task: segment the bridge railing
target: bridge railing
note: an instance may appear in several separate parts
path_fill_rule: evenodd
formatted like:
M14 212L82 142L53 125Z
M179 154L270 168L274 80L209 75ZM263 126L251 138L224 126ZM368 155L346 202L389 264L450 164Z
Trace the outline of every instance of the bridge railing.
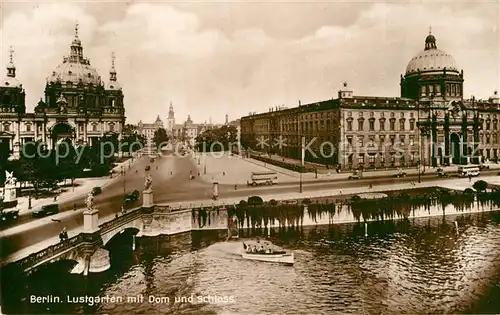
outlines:
M132 220L133 220L142 215L143 211L143 207L138 207L127 211L127 212L100 225L99 226L100 230L103 231L114 228L115 226L119 226Z
M81 233L67 240L48 247L35 253L30 254L29 256L15 263L24 270L27 270L40 262L55 256L80 244L85 241L85 234Z

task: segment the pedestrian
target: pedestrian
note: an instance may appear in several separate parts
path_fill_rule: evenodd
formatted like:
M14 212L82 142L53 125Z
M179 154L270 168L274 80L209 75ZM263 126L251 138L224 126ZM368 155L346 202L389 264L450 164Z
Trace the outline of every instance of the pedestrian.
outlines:
M225 176L225 172L223 172L223 176Z
M372 183L369 184L369 189L373 188L372 187Z
M60 241L63 242L64 240L64 235L62 230L59 235Z
M237 190L237 185L235 183L234 188L234 190Z
M73 211L76 211L77 210L77 206L75 202L73 206Z
M54 197L53 201L56 202L57 198L57 196L54 196Z
M472 178L472 177L473 176L469 174L468 176L469 180L470 183Z
M198 172L198 178L200 176L200 172Z
M62 233L62 239L63 241L68 240L68 235L66 227L64 227Z

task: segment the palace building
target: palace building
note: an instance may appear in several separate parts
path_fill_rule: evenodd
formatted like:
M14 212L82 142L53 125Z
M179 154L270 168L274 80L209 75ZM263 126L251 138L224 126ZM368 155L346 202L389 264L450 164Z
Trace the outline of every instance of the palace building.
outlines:
M299 107L271 110L265 113L251 114L241 118L241 141L243 146L258 150L298 159L302 157L302 147L306 148L304 158L309 161L339 166L344 170L364 168L380 168L477 163L485 159L496 160L500 153L500 130L498 120L500 116L500 97L497 91L488 100L464 99L463 94L464 71L458 68L454 59L451 55L437 48L436 37L430 33L425 40L424 49L412 58L400 80L401 97L377 97L355 96L345 83L336 98L305 105L299 103Z
M114 64L114 54L112 58L110 75L108 84L104 84L96 70L91 65L89 59L84 57L82 43L78 36L78 25L75 29L75 37L70 46L70 52L48 77L45 89L45 97L38 102L33 113L27 113L25 103L25 91L21 83L17 80L12 48L10 52L10 61L7 66L7 76L0 84L0 150L8 150L17 158L24 143L32 141L41 141L46 143L51 147L63 139L69 139L75 144L94 144L99 138L112 135L120 138L125 119L125 113L122 89L117 79L117 74Z

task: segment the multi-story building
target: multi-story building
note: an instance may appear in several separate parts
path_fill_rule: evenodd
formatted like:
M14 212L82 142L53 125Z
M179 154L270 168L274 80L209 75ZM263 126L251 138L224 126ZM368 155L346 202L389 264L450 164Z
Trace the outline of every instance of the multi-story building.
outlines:
M120 138L125 119L125 113L122 89L117 80L113 54L109 82L106 86L96 70L91 65L89 59L84 57L81 41L78 37L78 28L75 28L75 37L71 44L69 56L63 58L63 62L55 69L47 79L45 90L45 99L38 102L33 113L26 113L25 98L25 92L21 84L16 77L16 69L14 65L12 48L10 52L10 61L7 66L7 76L0 84L0 136L1 150L6 150L12 153L14 158L18 157L23 144L32 141L42 141L53 147L59 140L68 139L77 144L93 144L100 138L107 135L114 135Z
M400 77L401 97L377 97L355 96L345 83L335 99L304 105L293 108L272 110L266 113L248 115L241 119L241 140L243 145L258 150L300 159L304 150L306 160L339 166L343 169L370 168L405 167L421 165L462 164L488 159L498 159L500 148L499 134L500 98L497 91L488 101L463 98L464 72L457 67L453 56L437 48L435 36L428 34L424 49L408 62L405 74Z
M138 124L138 133L143 136L149 141L150 141L154 138L155 132L159 129L164 127L163 121L161 120L159 115L158 114L157 118L154 123L143 123L141 119Z

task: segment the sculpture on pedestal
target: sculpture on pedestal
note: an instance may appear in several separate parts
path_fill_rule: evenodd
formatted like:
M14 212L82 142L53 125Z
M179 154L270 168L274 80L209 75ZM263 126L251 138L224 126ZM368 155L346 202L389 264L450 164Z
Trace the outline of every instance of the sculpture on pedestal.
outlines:
M4 184L4 202L8 202L13 201L16 199L16 185L17 179L13 176L13 172L11 172L5 171L5 174L6 178Z
M87 197L86 202L87 210L90 211L94 210L95 208L95 206L93 192L90 192Z
M148 174L145 179L144 190L151 190L152 188L152 178L150 174Z

